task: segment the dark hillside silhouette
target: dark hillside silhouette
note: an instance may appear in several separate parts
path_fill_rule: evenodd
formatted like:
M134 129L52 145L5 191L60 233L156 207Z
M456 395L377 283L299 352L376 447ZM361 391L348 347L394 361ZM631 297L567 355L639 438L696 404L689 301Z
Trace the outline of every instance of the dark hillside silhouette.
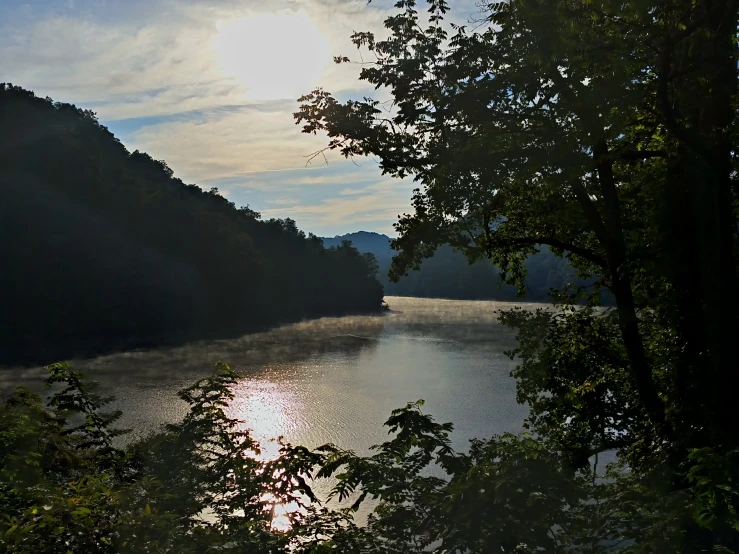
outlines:
M41 362L99 350L199 338L221 337L300 318L374 311L380 308L384 290L375 278L373 261L346 244L326 249L319 238L299 230L291 219L262 221L260 215L247 207L237 208L214 190L206 191L175 178L169 166L139 151L131 153L97 120L94 112L36 97L34 93L11 85L0 85L0 255L4 266L0 276L0 325L1 363Z

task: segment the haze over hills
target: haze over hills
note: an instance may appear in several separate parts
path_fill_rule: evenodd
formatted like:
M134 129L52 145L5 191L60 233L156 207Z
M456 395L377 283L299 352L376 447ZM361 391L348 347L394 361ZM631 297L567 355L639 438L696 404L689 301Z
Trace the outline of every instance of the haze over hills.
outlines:
M395 283L389 281L388 272L394 252L390 247L391 237L374 232L361 231L343 235L323 238L324 246L339 246L344 241L350 241L361 253L372 253L377 260L379 268L377 279L383 284L386 295L460 299L516 300L516 289L502 282L498 269L489 260L482 260L470 265L464 255L447 246L439 248L433 257L424 261L419 271L413 271ZM555 256L544 247L538 254L530 256L526 263L528 271L526 300L539 301L547 300L550 288L561 288L566 282L580 281L566 260Z
M317 237L299 230L292 219L261 220L261 215L246 206L238 208L214 190L206 191L177 179L167 164L139 151L130 152L90 111L36 96L33 92L4 84L0 85L0 223L2 271L0 275L0 344L13 346L0 350L0 363L44 362L128 346L154 346L164 342L223 337L302 318L372 312L381 308L382 290L367 259L351 247L324 248Z

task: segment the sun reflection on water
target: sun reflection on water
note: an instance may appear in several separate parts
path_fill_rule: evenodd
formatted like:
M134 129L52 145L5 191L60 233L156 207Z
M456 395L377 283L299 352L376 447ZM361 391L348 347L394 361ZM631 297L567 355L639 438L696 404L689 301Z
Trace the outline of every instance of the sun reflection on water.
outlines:
M274 460L279 456L280 446L278 439L287 433L294 432L301 424L302 418L299 416L302 404L299 398L287 391L277 383L253 379L242 379L233 388L234 397L227 411L229 416L242 420L241 430L248 430L253 438L260 443L260 453L255 455L256 459L264 462ZM297 502L280 503L275 501L272 505L272 528L279 531L288 531L291 527L290 514L300 509ZM277 500L274 495L265 494L263 500L270 502Z

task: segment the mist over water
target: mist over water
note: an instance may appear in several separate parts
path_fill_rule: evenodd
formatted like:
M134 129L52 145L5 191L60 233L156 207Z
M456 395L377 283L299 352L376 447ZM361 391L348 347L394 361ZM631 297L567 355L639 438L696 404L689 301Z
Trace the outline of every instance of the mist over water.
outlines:
M438 422L454 422L453 447L465 451L471 438L488 438L497 433L521 431L526 409L515 402L515 382L509 375L515 364L502 353L516 345L512 331L498 323L496 311L513 307L536 308L538 304L386 297L391 312L382 315L327 318L298 323L231 340L194 342L184 346L121 353L83 360L69 360L72 365L99 382L104 390L116 396L114 407L124 411L118 426L134 429L129 438L144 436L162 424L182 419L188 406L176 396L178 390L211 373L216 360L230 364L241 377L229 414L242 420L262 446L262 456L269 458L278 455L277 437L311 448L328 443L369 455L369 446L388 440L387 429L382 425L393 409L424 398L424 411L433 415ZM0 390L7 392L13 386L21 383L37 390L46 373L41 367L0 370ZM326 497L334 481L324 479L311 485L320 499ZM363 522L375 503L369 502L355 516Z
M509 374L514 364L502 352L516 345L511 331L497 323L496 310L513 306L507 303L387 297L391 312L383 315L331 318L303 322L232 340L195 342L184 346L114 354L87 360L71 360L72 364L100 382L104 390L116 396L115 406L123 410L122 426L134 428L135 436L182 417L187 406L176 397L177 390L210 373L215 361L226 361L241 375L232 409L261 441L282 436L289 441L310 447L329 442L366 453L369 446L385 440L388 432L381 426L393 409L422 398L427 402L423 408L439 421L454 421L453 443L464 450L469 439L507 431L519 432L527 410L515 402L515 384ZM36 387L45 374L42 368L0 370L0 387L5 391L19 382Z

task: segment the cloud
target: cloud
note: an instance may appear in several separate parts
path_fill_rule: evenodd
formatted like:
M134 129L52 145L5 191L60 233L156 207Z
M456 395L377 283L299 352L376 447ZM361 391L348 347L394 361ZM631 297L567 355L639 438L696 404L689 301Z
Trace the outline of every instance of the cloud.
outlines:
M75 103L105 102L105 106L136 104L138 99L155 97L173 90L172 97L182 101L182 95L175 92L184 86L186 90L206 84L215 84L214 95L222 99L224 91L218 75L210 69L207 58L198 55L198 44L207 40L208 29L187 27L178 28L164 25L106 25L87 19L77 19L66 16L39 20L21 32L12 32L4 41L0 50L0 59L6 75L10 75L19 84L58 96L74 96Z
M250 203L270 215L293 216L306 227L341 232L356 230L365 223L389 231L398 213L408 210L411 186L383 178L374 162L366 159L359 168L330 153L328 167L318 160L306 168L307 155L325 146L326 138L302 134L291 117L298 105L292 97L258 101L248 95L248 75L227 74L217 55L218 22L236 21L258 13L303 13L325 38L329 55L354 55L355 49L349 38L354 31L369 30L385 35L382 24L394 0L375 0L368 6L366 0L211 0L204 2L197 0L48 0L26 4L0 3L0 80L34 90L38 94L95 110L99 117L131 150L138 149L165 160L181 179L209 188L214 185L238 204ZM328 59L315 83L307 83L305 93L318 84L342 98L357 97L372 93L358 78L358 65L336 65ZM263 56L268 64L270 51L244 51L244 56ZM282 28L273 30L287 44L294 38ZM308 46L297 41L291 47L297 51ZM284 80L284 66L273 69ZM475 0L467 0L471 14Z
M127 10L116 13L115 19L107 4L104 11L51 9L44 11L5 8L0 14L6 20L0 40L0 65L3 79L63 100L95 107L103 120L112 121L128 118L167 115L228 105L247 105L251 103L245 86L236 77L223 74L214 49L218 35L217 22L227 22L265 11L266 4L254 0L239 2L220 1L204 3L153 0L149 3L132 1ZM304 11L326 38L330 54L345 53L351 46L348 37L355 28L371 28L381 25L382 15L375 9L359 9L360 2L336 2L306 1L281 1L268 3L269 11L276 12L285 8ZM327 55L323 74L305 88L305 92L320 84L331 90L356 90L365 87L357 81L357 67L335 66ZM244 57L257 55L269 59L270 52L243 52ZM296 42L292 47L297 51L306 46ZM282 37L288 45L293 37Z
M185 181L208 181L246 173L296 169L304 167L309 153L324 146L324 138L303 135L285 110L261 110L246 106L225 114L209 114L181 121L172 121L146 126L130 134L128 138L129 143L159 159L165 159Z
M346 168L342 173L334 174L328 174L319 171L317 175L313 175L299 178L298 183L302 185L336 185L338 184L345 185L350 183L356 186L373 181L377 179L376 164L372 163L369 166L372 171L362 171L362 165L355 171Z
M280 197L271 200L267 200L268 205L269 204L283 206L292 206L296 205L296 200L293 198L284 197Z
M406 182L393 179L384 179L357 191L353 196L337 195L311 205L300 204L281 206L262 211L264 217L290 217L318 229L351 228L358 229L357 225L368 222L382 223L383 232L388 232L399 215L408 211L408 201L411 185Z
M364 193L364 189L357 189L345 188L347 189L343 189L337 193L341 196L351 196Z

